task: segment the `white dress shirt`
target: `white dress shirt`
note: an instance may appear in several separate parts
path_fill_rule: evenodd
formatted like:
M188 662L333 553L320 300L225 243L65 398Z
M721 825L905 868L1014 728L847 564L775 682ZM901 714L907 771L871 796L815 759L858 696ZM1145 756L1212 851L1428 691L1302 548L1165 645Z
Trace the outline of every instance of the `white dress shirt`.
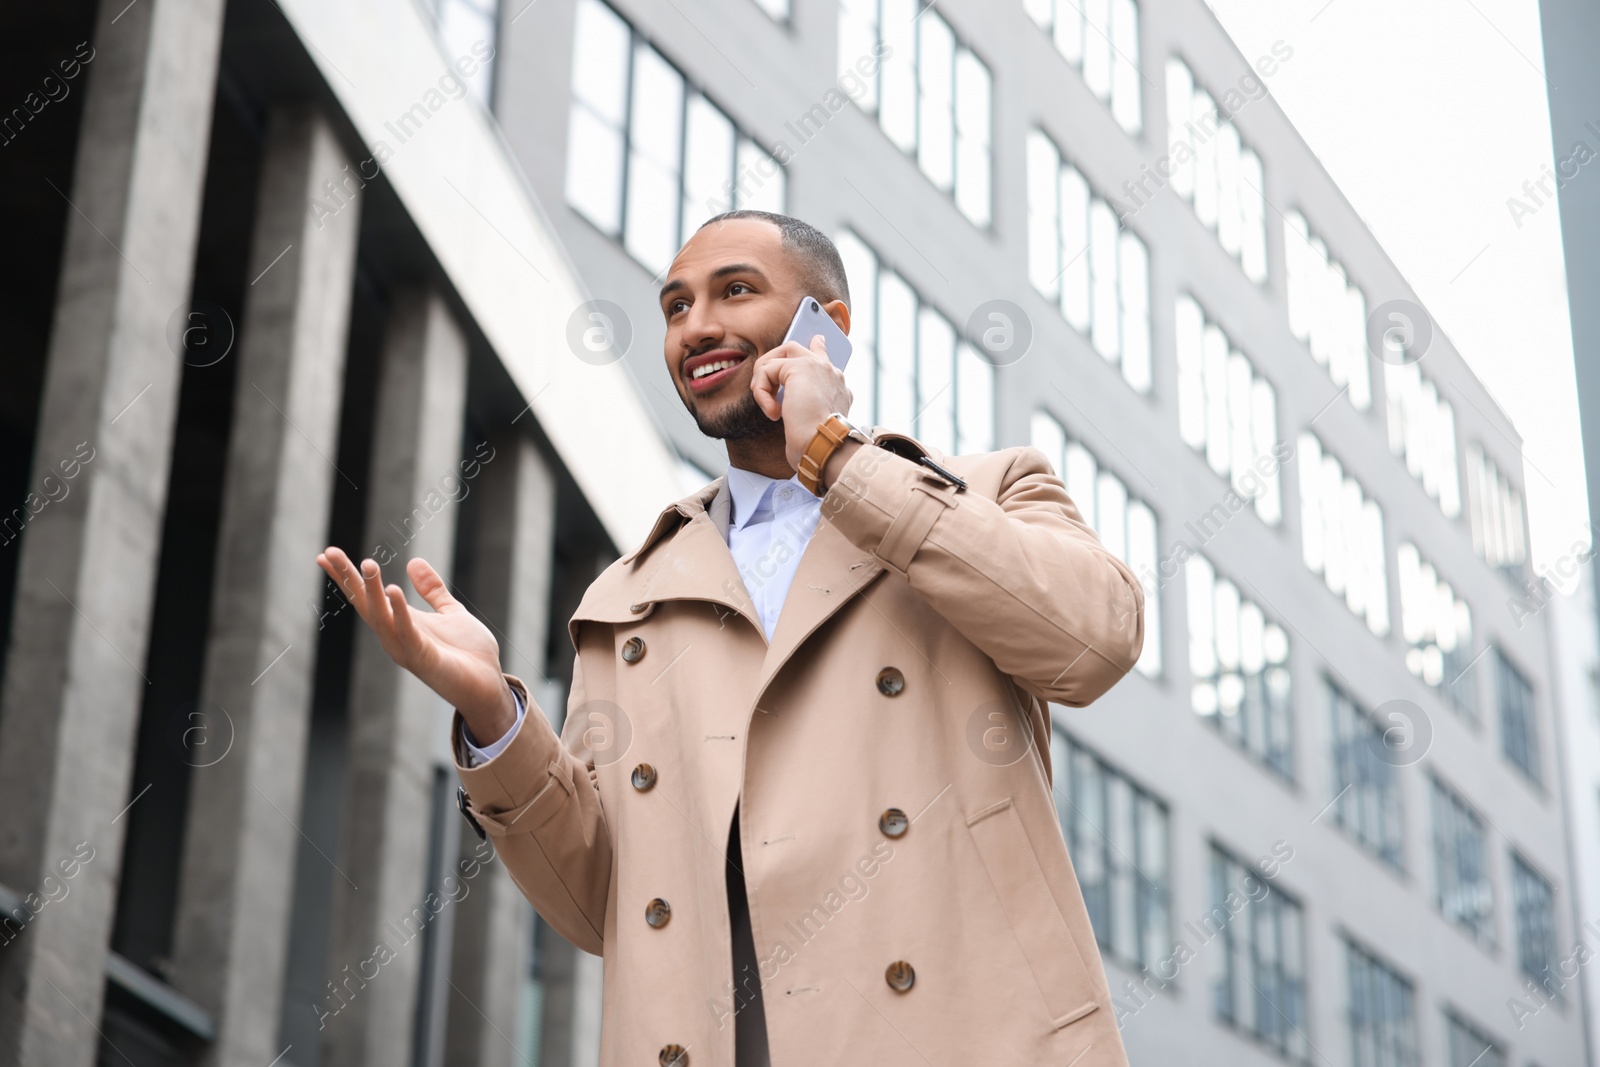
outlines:
M732 466L726 474L730 499L729 548L769 642L772 636L801 558L820 520L821 499L801 485L797 475L781 480ZM516 695L517 715L516 724L495 742L480 748L464 730L469 767L489 760L507 748L525 718L526 709L520 697Z

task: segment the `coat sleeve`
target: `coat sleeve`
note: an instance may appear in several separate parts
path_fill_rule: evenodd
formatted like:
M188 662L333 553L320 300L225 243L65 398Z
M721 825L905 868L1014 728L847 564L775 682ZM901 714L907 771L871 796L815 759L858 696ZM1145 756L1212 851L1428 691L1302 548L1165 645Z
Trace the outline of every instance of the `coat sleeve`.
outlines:
M533 703L519 677L505 675L529 710L509 745L493 759L468 767L461 714L457 710L451 732L457 768L467 795L467 810L491 839L510 877L546 922L578 948L603 956L605 922L612 866L612 844L592 758L583 740L588 717L569 715L559 738L543 712ZM585 707L581 656L575 663L569 709Z
M1005 450L1012 457L995 500L972 489L961 490L919 463L884 448L862 446L851 456L824 497L821 514L855 544L906 579L945 619L1026 690L1043 699L1081 708L1099 697L1134 666L1144 643L1144 592L1130 568L1107 550L1088 526L1041 451L1027 446ZM900 436L898 451L925 449Z

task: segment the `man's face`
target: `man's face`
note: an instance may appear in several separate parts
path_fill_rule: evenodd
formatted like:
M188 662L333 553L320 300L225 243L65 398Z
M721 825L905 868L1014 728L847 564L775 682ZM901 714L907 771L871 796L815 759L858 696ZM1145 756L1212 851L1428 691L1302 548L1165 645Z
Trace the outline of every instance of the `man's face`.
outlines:
M781 432L781 423L769 419L756 404L751 388L754 359L779 345L804 293L790 255L785 252L778 226L760 219L730 219L699 230L677 254L659 298L666 324L664 355L670 378L703 434L720 439L739 439Z

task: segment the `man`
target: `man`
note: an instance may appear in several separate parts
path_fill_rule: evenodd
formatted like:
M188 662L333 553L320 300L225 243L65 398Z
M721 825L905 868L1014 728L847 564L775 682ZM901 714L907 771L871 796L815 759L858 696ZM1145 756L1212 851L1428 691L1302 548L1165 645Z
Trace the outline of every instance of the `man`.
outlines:
M1143 644L1143 594L1131 571L1100 545L1040 452L1027 446L965 457L938 455L902 433L854 431L845 420L852 396L818 336L809 347L780 341L803 296L814 296L847 333L850 301L842 262L826 235L790 217L741 210L709 220L677 254L661 292L667 371L702 432L727 442L729 473L663 511L648 537L594 581L568 625L577 653L566 721L559 739L517 678L501 673L496 642L420 558L406 572L433 612L415 611L369 560L360 571L335 547L318 557L394 657L458 709L453 735L470 819L493 839L510 875L548 923L579 947L605 957L602 1062L608 1065L1035 1064L1126 1065L1098 949L1058 823L1051 787L1049 701L1081 708L1130 670Z

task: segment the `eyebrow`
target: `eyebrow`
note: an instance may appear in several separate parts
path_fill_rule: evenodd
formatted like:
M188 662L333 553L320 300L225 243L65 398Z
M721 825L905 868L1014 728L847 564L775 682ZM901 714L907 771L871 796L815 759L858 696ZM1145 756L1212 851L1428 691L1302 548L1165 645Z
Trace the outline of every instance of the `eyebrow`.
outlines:
M767 281L766 274L753 264L742 263L723 265L713 270L710 276L710 280L714 281L733 274L749 274L760 278L763 282ZM658 300L664 300L668 295L688 287L686 283L681 277L670 281L662 288L658 296Z

